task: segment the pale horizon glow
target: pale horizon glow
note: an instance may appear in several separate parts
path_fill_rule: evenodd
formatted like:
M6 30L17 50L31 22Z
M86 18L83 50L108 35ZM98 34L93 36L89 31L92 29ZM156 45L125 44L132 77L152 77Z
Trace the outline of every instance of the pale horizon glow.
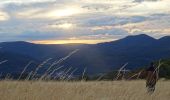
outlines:
M97 44L98 43L109 42L117 40L115 39L101 40L86 40L80 39L82 40L47 40L33 41L29 41L29 42L37 44L80 44L78 43L83 44Z

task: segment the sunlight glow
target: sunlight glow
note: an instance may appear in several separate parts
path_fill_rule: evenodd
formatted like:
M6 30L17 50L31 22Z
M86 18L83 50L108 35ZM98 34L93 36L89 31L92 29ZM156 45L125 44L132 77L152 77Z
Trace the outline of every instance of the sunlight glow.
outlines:
M6 13L2 11L0 11L0 21L5 21L9 19L9 15Z
M18 18L22 18L26 19L24 18L35 19L58 19L66 17L68 17L79 14L84 13L87 11L78 6L73 6L69 5L71 6L67 6L60 8L58 8L54 7L49 9L41 8L37 8L31 9L21 10L20 12L16 13L16 14Z
M72 44L76 43L89 44L95 44L105 42L116 41L113 39L99 40L82 40L84 39L78 40L79 39L75 40L44 40L40 41L42 40L38 41L30 41L30 42L38 44L71 44L74 43Z
M81 13L81 9L77 7L67 7L63 9L56 9L49 12L47 14L48 17L55 17L53 18L58 17L63 17L70 16Z
M58 28L65 29L71 29L73 26L73 24L69 23L65 23L63 24L57 25Z

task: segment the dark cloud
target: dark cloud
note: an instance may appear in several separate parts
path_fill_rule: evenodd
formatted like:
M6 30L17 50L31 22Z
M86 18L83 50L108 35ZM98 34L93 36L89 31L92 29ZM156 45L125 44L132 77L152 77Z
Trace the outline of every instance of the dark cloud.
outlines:
M116 28L111 28L113 29L102 30L98 30L94 31L94 34L104 34L117 35L122 35L122 36L130 34L128 32L122 29Z
M58 39L64 37L66 37L64 33L63 35L62 32L56 33L58 32L52 33L54 32L46 32L32 31L27 31L23 32L23 33L18 35L17 37L27 40L43 40L54 39Z
M130 23L137 23L142 22L148 20L147 17L141 16L137 16L127 17L123 17L109 16L103 16L105 17L100 17L93 19L86 20L86 21L81 24L84 24L84 26L92 27L95 26L113 26L122 25Z
M114 7L113 6L112 4L104 4L106 5L100 4L92 4L88 5L85 5L81 7L89 10L94 10L98 11L103 10L108 10Z

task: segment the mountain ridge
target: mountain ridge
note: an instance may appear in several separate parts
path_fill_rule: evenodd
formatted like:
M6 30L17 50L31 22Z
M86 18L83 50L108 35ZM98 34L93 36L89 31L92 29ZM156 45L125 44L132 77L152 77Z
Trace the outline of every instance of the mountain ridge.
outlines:
M132 70L143 66L147 66L150 62L157 60L166 58L170 58L170 47L169 43L166 42L170 40L170 38L166 36L159 39L156 39L144 34L139 34L141 35L129 36L128 36L119 40L109 42L94 44L52 44L36 44L22 41L10 42L4 42L0 43L0 47L3 47L0 49L0 53L7 52L16 54L20 55L34 59L37 63L43 62L45 60L49 58L53 58L54 60L58 60L61 58L66 56L71 52L77 49L79 49L79 51L77 52L65 61L62 64L68 67L78 68L79 69L77 73L78 74L82 73L83 69L87 67L87 73L94 74L102 72L106 72L111 70L118 69L123 65L128 62L127 68ZM15 67L19 67L17 66L16 66L11 69L15 70ZM15 58L14 61L17 59L17 55ZM0 65L0 66L4 68L5 66ZM22 68L25 66L18 66ZM2 73L3 71L4 70L0 70ZM19 61L16 62L19 64Z
M141 39L141 37L145 38L149 38L155 40L160 40L158 39L156 39L148 35L144 34L141 34L137 35L129 35L123 38L121 38L117 40L108 42L104 42L98 43L96 44L107 43L118 41L124 39L135 38L133 37L137 38L135 37L140 37ZM74 43L60 44L44 44L34 43L26 41L8 41L10 42L6 41L8 42L0 42L1 43L24 43L33 44L46 45L68 45L68 44L72 45L76 44L74 45L78 45L81 44L79 45L85 44L87 43ZM164 38L170 38L170 36L163 36L165 37L161 37L160 39ZM94 45L92 44L86 44L89 45Z

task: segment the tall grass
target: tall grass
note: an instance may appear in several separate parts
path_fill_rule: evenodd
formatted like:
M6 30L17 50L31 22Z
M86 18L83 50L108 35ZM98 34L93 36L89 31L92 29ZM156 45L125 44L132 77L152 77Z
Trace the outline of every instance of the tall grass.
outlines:
M45 66L45 64L47 64L50 60L51 62L52 58L47 59L40 64L34 69L36 70L32 70L28 75L25 80L39 80L39 81L51 79L51 78L55 79L56 77L53 78L52 75L56 73L59 70L65 66L61 66L60 64L66 60L78 51L80 50L77 49L71 52L67 55L64 57L51 63L50 65L48 64L50 66ZM73 72L75 72L75 69L72 70L71 66L69 69L65 69L63 75L60 76L60 80L63 80L67 78L67 81L69 76L69 79L71 74L72 76ZM31 64L32 62L31 60L24 68L20 75L18 79L19 80L21 79L24 73L26 73L26 71ZM43 68L44 66L47 67L47 70L44 72L45 73L40 76L42 77L38 76L38 71L41 70L42 66ZM2 62L0 62L0 64L6 62L4 61ZM70 72L70 75L69 74Z
M46 60L40 64L33 70L27 76L24 81L19 81L22 77L31 64L33 62L29 62L25 67L21 73L17 81L11 80L10 79L10 74L7 75L5 79L0 82L0 100L169 100L170 96L170 85L169 87L170 82L168 81L162 81L158 82L155 93L151 95L148 95L145 88L145 81L141 80L135 81L117 81L120 76L121 76L122 72L126 71L125 68L126 67L128 63L124 64L118 71L116 78L112 79L115 81L97 81L99 80L104 76L102 75L95 81L90 82L80 81L77 82L73 81L67 81L71 79L73 74L77 69L73 69L72 67L63 69L63 73L59 76L60 83L50 79L56 79L59 77L58 76L53 77L53 73L54 74L59 70L65 67L61 65L59 65L63 62L73 55L73 54L77 52L79 50L74 50L74 51L70 53L66 56L60 59L53 62L47 69L42 76L37 78L38 72L46 64L52 59L50 58ZM158 66L155 71L158 76L159 70L162 64L160 60ZM82 74L82 80L84 80L86 74L87 68L85 68ZM131 77L137 76L138 80L140 76L143 71L142 69L140 72L133 75ZM8 61L2 61L0 64L7 62ZM44 82L44 80L49 80L48 82Z
M82 81L76 82L51 82L53 81L48 82L38 81L34 82L30 81L1 81L0 84L0 100L169 100L170 96L170 85L169 87L170 81L159 81L156 87L156 90L154 94L150 95L148 95L146 90L145 87L145 81L141 80L137 80L139 81L100 81L86 82Z

